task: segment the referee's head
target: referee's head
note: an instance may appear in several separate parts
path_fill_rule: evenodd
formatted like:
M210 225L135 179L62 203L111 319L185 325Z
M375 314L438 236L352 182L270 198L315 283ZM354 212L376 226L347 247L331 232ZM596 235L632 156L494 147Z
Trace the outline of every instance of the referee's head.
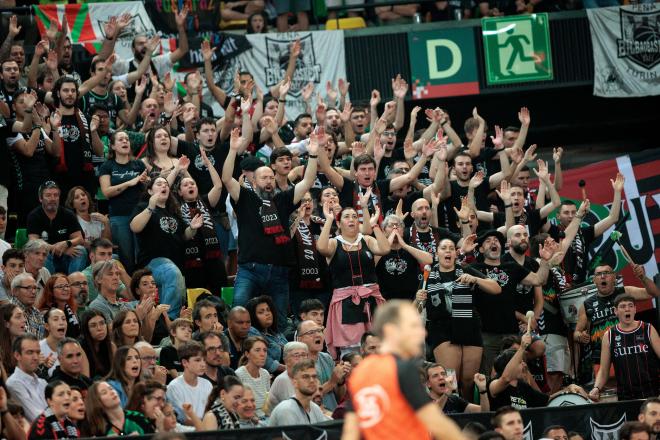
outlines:
M411 358L421 356L426 333L421 317L410 301L400 300L392 300L378 307L375 314L372 328L372 332L382 340L381 353L390 353L395 354L403 358Z

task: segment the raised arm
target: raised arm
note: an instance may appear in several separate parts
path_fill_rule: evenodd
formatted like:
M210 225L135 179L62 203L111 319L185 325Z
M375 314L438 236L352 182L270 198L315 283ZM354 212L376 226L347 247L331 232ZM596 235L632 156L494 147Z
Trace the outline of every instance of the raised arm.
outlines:
M151 62L154 51L155 51L160 43L160 37L157 35L155 35L147 41L147 43L145 55L139 64L137 70L127 73L127 81L129 85L133 84L137 81L144 75L145 75L150 67Z
M404 100L408 90L408 83L403 79L399 73L396 78L392 80L392 84L393 94L395 99L396 105L396 109L395 118L393 124L396 130L400 130L404 126L405 112L405 105Z
M473 137L468 147L468 152L471 157L474 158L478 157L480 153L483 140L483 136L485 131L485 121L479 114L475 106L472 113L473 117L478 121L478 129L474 132Z
M517 379L517 371L520 365L523 360L526 349L531 343L531 334L524 334L521 339L521 342L519 348L505 367L500 377L492 381L489 385L489 391L492 396L496 396L503 392L509 385L513 381Z
M125 28L129 25L132 20L130 13L125 13L118 17L111 17L105 25L104 28L105 37L100 51L98 55L100 59L106 59L113 53L117 38Z
M422 154L420 160L405 174L395 178L390 181L390 192L399 189L408 184L411 184L419 175L429 158L431 158L439 148L441 141L437 140L431 140L426 143L422 149Z
M576 214L564 231L564 239L560 242L561 249L565 254L570 247L576 235L579 230L581 223L585 216L590 210L590 203L589 199L585 199L581 204Z
M621 194L624 186L625 180L624 176L618 172L615 180L610 179L614 192L611 209L609 215L604 219L595 224L594 229L594 236L597 237L601 235L618 221L621 207Z
M331 258L334 254L336 250L337 242L336 240L330 238L330 234L335 217L333 210L327 201L323 206L323 210L325 217L325 222L316 244L317 251L326 258Z
M372 130L376 122L379 118L378 113L378 106L381 101L381 96L379 90L373 89L371 93L370 100L370 126Z
M186 55L189 49L187 33L186 34L185 26L188 13L188 6L184 6L183 9L176 12L175 18L178 34L177 49L173 52L170 53L170 60L171 64L175 64L185 55Z
M527 285L532 285L537 286L545 284L549 271L550 266L549 261L557 261L561 258L563 258L563 254L559 251L555 252L559 245L549 238L545 243L539 246L539 257L540 255L539 264L540 266L537 272L531 272L522 280L522 284Z
M521 124L519 134L513 146L515 148L523 149L526 139L531 120L529 111L527 107L522 107L518 113L518 117Z
M222 106L225 104L227 94L219 87L215 83L213 76L213 70L212 61L213 55L217 48L215 47L211 48L209 40L203 40L201 44L201 50L204 61L204 71L207 87L216 101Z
M448 186L447 173L448 169L447 162L447 149L446 142L441 142L437 151L434 155L434 159L437 163L435 177L432 184L428 186L422 191L424 197L431 203L432 194L440 194L446 191L446 187Z
M46 54L49 48L49 42L46 40L41 40L35 47L34 53L31 61L29 70L27 75L28 81L28 86L35 89L37 88L37 80L39 72L39 64L44 55Z
M3 62L9 58L10 53L15 37L19 34L22 27L18 25L17 15L12 15L9 19L9 25L7 35L3 43L0 47L0 62ZM51 23L51 27L55 24Z
M563 147L557 147L553 149L553 157L555 174L554 181L555 190L560 191L563 187L563 175L561 163L561 160L563 156Z
M237 152L247 140L240 136L239 128L234 128L231 133L230 142L230 148L224 163L222 173L222 182L230 195L234 201L238 201L240 193L240 184L233 176L234 167L237 154Z
M317 135L311 132L309 145L307 146L308 154L308 161L303 179L295 185L293 203L297 204L309 190L315 182L317 172L319 141Z
M551 200L540 209L540 216L542 219L547 217L552 211L561 205L561 200L559 195L553 184L551 183L548 169L547 162L540 159L537 160L538 168L534 170L541 184L545 185Z

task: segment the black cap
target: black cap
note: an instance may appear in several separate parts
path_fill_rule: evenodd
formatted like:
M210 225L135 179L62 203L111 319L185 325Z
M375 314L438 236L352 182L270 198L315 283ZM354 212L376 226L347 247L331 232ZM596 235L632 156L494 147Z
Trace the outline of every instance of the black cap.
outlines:
M52 180L45 181L47 182L42 183L38 189L38 195L40 199L43 193L46 189L51 189L55 188L56 189L60 189L60 188L56 182Z
M492 237L496 237L500 243L502 251L504 249L506 240L503 234L495 229L490 229L481 234L478 238L477 241L478 246L481 247L487 238Z
M254 156L249 156L245 158L240 162L240 166L243 171L255 171L259 168L265 165L264 164L259 158L258 158Z

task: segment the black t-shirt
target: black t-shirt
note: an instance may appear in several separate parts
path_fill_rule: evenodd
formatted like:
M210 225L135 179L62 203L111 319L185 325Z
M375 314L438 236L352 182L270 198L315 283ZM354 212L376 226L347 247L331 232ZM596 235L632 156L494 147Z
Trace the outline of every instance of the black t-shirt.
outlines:
M382 213L384 218L391 214L396 214L396 208L400 199L394 199L388 196L389 197L382 197L381 202ZM424 197L422 191L411 191L403 197L403 203L402 210L404 213L411 212L412 204L417 200ZM404 219L404 223L408 226L411 225L413 221L412 217L409 215Z
M563 270L559 267L551 267L549 273L546 283L543 287L544 303L544 308L542 318L539 322L539 327L541 334L554 334L563 336L567 335L568 330L561 315L561 307L559 303L559 296L566 288L566 281Z
M293 250L291 243L280 245L275 244L274 236L266 235L260 214L263 203L260 197L253 191L241 186L238 202L232 198L231 202L237 216L239 230L238 239L238 264L252 263L271 264L281 266L291 265L293 261ZM295 189L291 189L276 194L271 202L276 206L278 218L285 234L289 234L289 218L291 214L298 207L293 202Z
M488 394L490 401L490 406L492 412L505 406L510 406L516 409L523 409L530 408L545 407L549 400L549 396L536 390L522 380L518 380L517 386L510 385L497 396L493 396L490 392L490 382L488 388Z
M546 219L540 217L540 209L532 209L528 207L524 207L525 212L523 215L514 217L514 225L521 225L525 226L530 237L537 235L541 230L542 226L546 223ZM506 219L506 214L503 212L494 213L494 218L493 227L496 228L505 225Z
M13 96L15 92L18 88L18 85L16 86L17 88L14 92L11 92L6 89L4 82L0 80L0 100L4 102L8 105L10 113L9 120L13 120L15 117L15 112L12 105L13 101Z
M85 113L86 117L91 119L91 110L93 106L100 104L107 107L111 128L115 128L118 115L121 110L125 109L125 105L121 98L110 92L107 92L103 95L98 95L92 91L90 91L80 98L80 109Z
M400 299L413 300L418 287L420 276L420 268L416 259L404 249L390 251L388 255L381 257L376 267L376 273L381 293L386 300L395 299Z
M190 160L190 164L188 171L192 178L196 181L200 194L206 194L212 189L213 185L210 175L207 168L203 162L199 150L200 146L197 142L191 143L179 140L177 148L177 156L186 155ZM222 173L222 169L229 150L229 142L222 142L218 141L212 150L206 150L207 157L220 176ZM240 160L235 160L235 172L238 166L238 175L240 175Z
M183 259L185 238L184 236L186 225L178 215L174 215L162 208L156 207L144 228L140 233L136 234L139 248L138 261L141 266L145 266L153 259L159 257L168 258L180 267ZM144 211L147 206L147 202L143 202L136 206L132 216L133 217Z
M534 304L534 286L519 283L516 287L514 301L515 310L523 314L530 310L533 310ZM538 272L540 265L535 259L525 255L523 266L531 272ZM500 260L504 263L511 263L518 264L509 252L506 252Z
M595 229L593 225L580 227L574 239L566 253L563 262L563 266L566 272L568 282L572 285L577 285L583 283L587 278L589 260L588 257L588 251L595 238ZM563 229L554 224L550 226L549 233L554 240L559 242L560 238L560 233Z
M442 410L444 414L453 414L464 413L469 403L469 402L459 396L455 394L449 394L446 402Z
M60 129L63 146L63 152L66 165L66 170L57 170L61 173L65 173L69 182L87 175L93 173L92 158L92 151L89 136L87 121L81 113L80 117L83 127L79 125L78 117L75 115L62 115L62 120Z
M344 183L339 195L340 203L342 207L353 207L357 209L359 208L359 196L364 193L365 189L359 188L360 193L356 194L358 184L345 177L344 178ZM377 180L374 186L372 183L372 196L369 205L369 209L370 213L374 214L374 205L377 204L381 207L381 214L384 212L382 202L388 195L390 191L390 185L391 179L384 179L382 180Z
M500 334L517 334L518 330L517 321L515 317L515 296L517 285L529 274L529 270L515 263L502 263L497 266L492 266L482 262L477 262L472 265L473 268L478 270L484 274L489 278L498 282L502 289L502 293L498 295L478 295L476 305L482 320L482 330L486 332Z
M450 181L451 191L451 196L447 201L450 205L442 212L438 212L439 218L446 215L448 219L447 222L449 229L458 232L457 218L453 206L460 210L461 204L461 197L467 196L468 190L468 186L460 186L457 181ZM476 188L474 194L476 206L478 210L485 211L489 211L490 204L487 197L490 190L489 178L485 177L481 185Z
M146 168L145 164L140 160L134 159L125 164L120 164L113 160L107 160L99 167L99 176L110 175L110 185L114 186L133 179L141 174ZM109 198L109 214L112 216L129 216L140 199L143 189L143 185L139 184L128 188L116 196Z
M31 156L25 156L17 149L13 149L15 174L17 178L18 189L29 188L34 188L51 178L46 147L46 138L42 129L39 140L36 147ZM13 133L7 141L8 146L11 147L22 138L28 143L32 133ZM28 198L36 198L36 191L35 194L27 194ZM1 148L5 151L5 146L2 144ZM9 164L8 160L5 165Z
M162 348L160 352L160 364L169 370L175 370L178 372L183 372L183 367L178 355L177 349L173 346L170 345Z
M392 169L392 164L397 161L402 160L406 160L402 148L396 148L392 151L392 155L389 157L384 156L379 163L379 167L377 175L378 180L387 178L388 174Z
M55 218L51 221L46 214L42 207L38 206L27 216L27 234L35 234L48 243L53 244L70 239L71 234L82 230L75 214L67 208L59 207Z

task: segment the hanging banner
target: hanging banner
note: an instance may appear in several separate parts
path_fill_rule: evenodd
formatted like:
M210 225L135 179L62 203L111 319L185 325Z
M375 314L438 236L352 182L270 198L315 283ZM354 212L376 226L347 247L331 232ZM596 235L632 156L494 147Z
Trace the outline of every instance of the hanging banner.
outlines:
M479 87L474 36L473 28L457 28L418 32L412 32L408 34L408 43L412 82L412 95L414 99L439 98L453 96L474 95L479 94Z
M178 32L175 19L176 11L180 10L186 5L189 9L185 27L189 37L194 36L199 33L217 31L220 20L220 2L211 0L194 1L194 2L179 0L144 0L144 6L156 29L163 34L176 36Z
M594 95L605 97L638 97L660 94L660 34L656 25L660 19L660 5L644 3L630 6L587 9L594 55Z
M486 79L489 85L507 84L531 81L553 80L553 72L549 28L549 21L547 12L535 14L482 19L482 30L485 58Z
M133 38L139 34L155 35L155 29L141 1L128 2L34 5L33 7L38 28L41 35L45 36L46 30L53 26L61 26L64 17L66 16L68 27L67 31L73 43L82 44L90 53L96 53L100 48L105 37L104 26L112 16L119 16L127 12L132 17L132 21L118 37L115 46L115 51L120 58L128 59L133 58L131 46Z
M245 35L245 37L251 46L251 50L246 50L228 62L224 70L216 70L215 79L225 91L231 90L234 73L238 70L251 72L256 83L266 94L270 87L278 83L284 76L288 65L290 49L293 42L300 39L301 52L298 58L286 104L286 117L292 119L299 114L305 112L305 105L301 97L302 88L310 82L314 84L316 93L321 93L324 97L326 82L330 80L335 87L339 78L346 78L344 39L343 31L319 31L317 32L301 32Z

